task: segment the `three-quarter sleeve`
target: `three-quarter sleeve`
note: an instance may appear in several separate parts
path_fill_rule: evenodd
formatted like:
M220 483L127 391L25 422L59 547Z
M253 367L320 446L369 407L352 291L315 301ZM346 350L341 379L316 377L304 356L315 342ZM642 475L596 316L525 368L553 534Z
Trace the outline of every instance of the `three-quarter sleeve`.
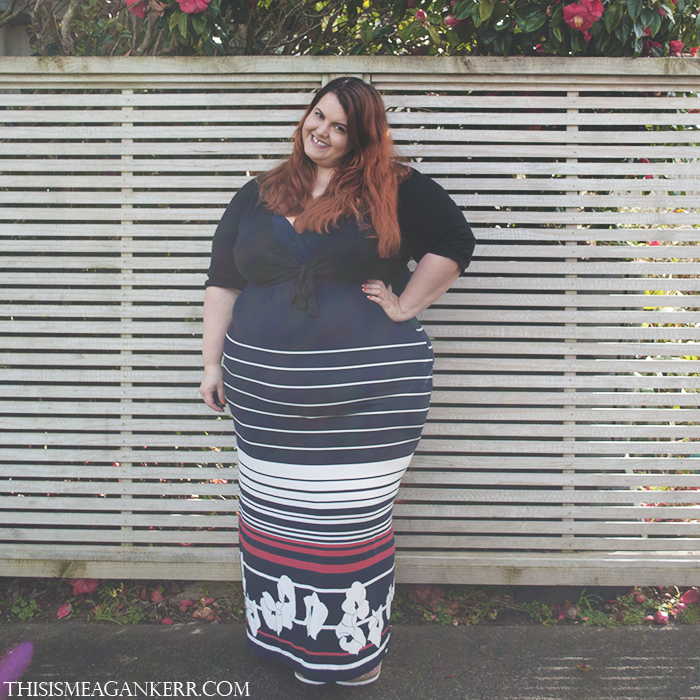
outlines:
M247 286L248 282L237 269L234 254L234 247L237 239L240 219L242 214L252 202L257 200L257 183L253 180L248 183L236 193L224 213L218 225L213 239L211 261L205 287L214 286L241 290Z
M453 259L463 271L467 268L471 260L475 245L474 235L462 212L444 188L430 178L414 170L410 176L399 186L399 219L405 251L418 262L427 252Z

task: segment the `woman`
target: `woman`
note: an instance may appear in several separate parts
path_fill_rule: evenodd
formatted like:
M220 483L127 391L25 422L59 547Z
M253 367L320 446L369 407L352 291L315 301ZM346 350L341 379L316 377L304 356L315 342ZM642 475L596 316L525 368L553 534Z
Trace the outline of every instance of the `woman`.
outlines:
M375 89L355 77L336 78L318 91L295 132L293 154L277 168L246 184L234 197L217 228L205 296L203 354L205 369L200 392L209 407L220 412L228 401L237 433L240 484L240 547L249 644L257 653L289 665L303 683L361 685L378 679L389 636L389 618L394 589L394 541L391 521L393 501L426 419L432 385L433 349L415 317L443 294L469 264L475 239L460 210L441 187L396 160L381 98ZM412 256L418 263L412 276L405 265Z

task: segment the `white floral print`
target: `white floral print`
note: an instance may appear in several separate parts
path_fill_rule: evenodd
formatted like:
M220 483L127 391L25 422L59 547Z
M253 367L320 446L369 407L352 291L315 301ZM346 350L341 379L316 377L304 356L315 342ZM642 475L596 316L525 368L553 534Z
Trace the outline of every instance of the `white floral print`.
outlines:
M246 616L249 628L253 636L257 636L257 633L260 627L260 618L257 605L246 594L245 599Z
M346 598L341 607L346 614L353 615L360 619L364 619L369 615L370 609L369 603L366 599L366 591L364 585L358 581L355 581L346 593Z
M312 595L304 597L304 601L306 608L306 617L304 621L307 627L307 634L315 640L317 636L328 616L328 608L319 598L316 591Z
M288 629L292 629L294 620L296 616L296 596L294 582L287 576L283 575L277 584L279 601L278 608L280 612L282 621L282 626Z
M391 608L394 597L395 591L395 585L393 580L388 591L386 600L385 613L387 622L391 621L390 620Z
M366 596L366 588L361 582L355 581L345 592L345 598L340 606L343 614L341 622L336 625L325 625L329 615L329 610L316 591L304 597L305 615L304 620L297 620L297 587L288 576L284 575L277 582L278 601L269 591L264 591L258 605L245 594L246 614L251 633L256 636L261 624L260 612L265 623L275 634L280 635L283 629L292 629L295 623L306 626L307 635L316 640L322 629L335 630L340 648L352 654L358 654L369 643L377 647L381 646L384 625L383 612L388 622L395 588L392 582L387 595L386 603L372 610Z
M366 637L359 625L366 620L370 612L370 607L366 597L366 591L364 585L356 580L346 593L346 597L341 606L344 614L342 621L336 628L336 632L341 648L353 654L357 654L366 645Z
M352 654L357 654L366 645L366 638L364 633L358 625L356 615L351 615L346 613L343 617L342 621L336 628L336 634L339 640L339 643L342 649Z
M379 647L381 643L382 621L382 609L380 608L372 611L372 615L368 619L368 630L367 637L370 642L376 646Z
M282 616L281 603L274 600L269 592L265 591L263 594L261 602L261 607L264 619L269 628L279 635L283 626L283 620Z

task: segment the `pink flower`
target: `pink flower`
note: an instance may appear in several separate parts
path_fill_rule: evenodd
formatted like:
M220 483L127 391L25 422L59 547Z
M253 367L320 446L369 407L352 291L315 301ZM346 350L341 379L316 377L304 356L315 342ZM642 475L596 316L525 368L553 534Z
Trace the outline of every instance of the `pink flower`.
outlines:
M683 593L680 597L681 602L687 605L693 604L697 602L699 597L698 588L692 588Z
M661 610L656 612L654 616L654 623L661 625L667 625L669 622L669 616L668 612L662 611Z
M683 42L679 40L669 41L670 55L673 56L680 57L683 46Z
M689 50L691 56L696 57L697 57L698 52L700 49L700 47L694 47Z
M90 594L99 586L99 579L81 579L69 579L69 584L73 586L73 594L77 596L80 594Z
M422 22L426 20L427 16L424 10L420 9L416 11L415 19L418 21Z
M647 597L643 594L640 593L636 595L636 598L637 602L641 603L645 602L646 598Z
M545 50L541 43L540 45L539 42L535 47L536 52L541 55L545 54Z
M651 56L654 49L662 49L661 44L652 40L648 37L643 39L643 45L642 56Z
M141 18L143 18L145 14L147 5L146 4L146 0L127 0L127 9L134 14Z
M170 625L174 624L172 619L170 618L163 618L161 621L161 623L166 625Z
M573 4L563 7L563 13L565 21L571 28L584 32L584 37L591 26L603 15L603 6L601 0L582 0L580 4ZM590 40L590 34L586 39Z
M445 21L446 26L451 27L458 26L459 22L453 15L449 14L446 16Z
M180 7L181 11L187 14L199 13L206 10L210 1L211 0L178 0Z
M60 606L57 612L57 616L59 620L70 615L72 609L70 603L65 603L61 606Z

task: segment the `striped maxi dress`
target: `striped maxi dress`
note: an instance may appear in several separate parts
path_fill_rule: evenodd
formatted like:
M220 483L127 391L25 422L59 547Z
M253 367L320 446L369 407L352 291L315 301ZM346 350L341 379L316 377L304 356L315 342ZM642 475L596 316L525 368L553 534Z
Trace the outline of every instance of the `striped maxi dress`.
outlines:
M248 644L260 655L283 662L307 678L318 681L350 680L376 667L386 653L394 585L393 501L425 424L432 385L433 352L429 339L416 319L396 324L361 291L361 282L374 277L392 278L376 255L376 243L350 223L322 236L311 231L298 235L286 218L273 215L254 202L229 218L227 228L236 228L235 271L247 281L235 304L224 347L224 384L237 435L239 474L239 532ZM217 284L216 266L213 261L209 283ZM349 272L347 259L364 263Z

